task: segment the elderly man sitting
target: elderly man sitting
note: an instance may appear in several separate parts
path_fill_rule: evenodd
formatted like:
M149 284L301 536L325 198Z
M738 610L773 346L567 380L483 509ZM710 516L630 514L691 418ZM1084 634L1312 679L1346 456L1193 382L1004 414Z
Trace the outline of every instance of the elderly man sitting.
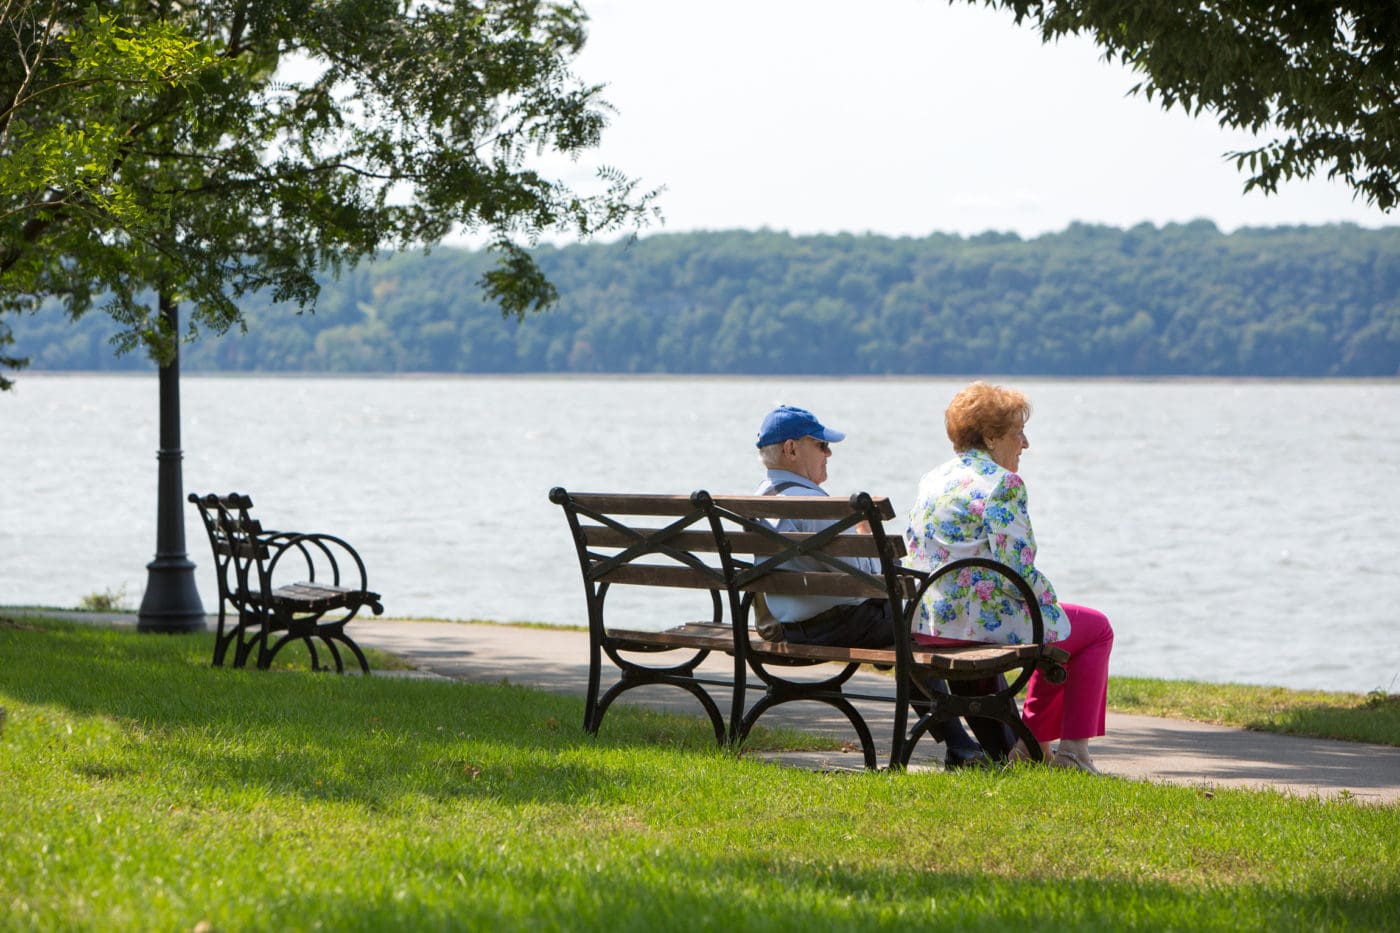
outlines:
M756 445L767 475L756 491L756 495L824 496L832 445L845 439L845 433L823 426L809 410L783 405L768 413L761 425ZM853 597L800 597L769 595L766 599L767 612L780 624L783 638L794 643L887 649L895 645L894 623L888 600ZM980 745L967 735L958 719L949 719L932 732L946 747L945 766L953 768L985 764L987 759ZM781 519L776 526L780 532L818 532L831 523L822 521ZM811 558L802 558L785 565L794 570L823 570L821 563ZM878 575L878 562L870 558L851 558L852 565ZM931 679L926 686L946 693L946 684Z

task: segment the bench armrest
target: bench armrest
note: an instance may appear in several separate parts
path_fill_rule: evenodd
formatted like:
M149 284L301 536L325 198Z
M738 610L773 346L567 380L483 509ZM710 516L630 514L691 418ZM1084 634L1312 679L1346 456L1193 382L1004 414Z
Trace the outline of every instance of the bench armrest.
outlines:
M909 568L901 568L900 573L914 574L923 578L914 596L909 602L907 623L912 627L913 618L928 589L945 576L969 567L978 567L993 571L1012 583L1029 612L1032 629L1031 643L1044 646L1044 627L1042 610L1034 592L1027 581L1008 565L988 558L970 557L953 561L930 573Z
M298 580L364 591L368 590L367 572L363 561L358 553L348 542L336 536L322 533L275 532L261 536L259 540L268 547L271 556L266 566L266 580L269 587L275 587L278 574L285 580L294 574L302 573Z

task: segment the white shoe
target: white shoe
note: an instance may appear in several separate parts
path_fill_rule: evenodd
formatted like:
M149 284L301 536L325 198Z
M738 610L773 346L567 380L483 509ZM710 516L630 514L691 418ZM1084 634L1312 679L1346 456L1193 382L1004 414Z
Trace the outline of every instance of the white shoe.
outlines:
M1074 752L1060 748L1058 748L1051 763L1053 767L1072 770L1076 770L1096 775L1102 774L1087 756L1082 758Z

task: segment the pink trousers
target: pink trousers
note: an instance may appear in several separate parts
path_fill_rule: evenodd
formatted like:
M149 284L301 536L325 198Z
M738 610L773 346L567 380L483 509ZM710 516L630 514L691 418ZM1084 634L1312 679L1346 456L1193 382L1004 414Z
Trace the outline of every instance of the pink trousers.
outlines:
M1115 634L1105 614L1091 608L1061 602L1061 607L1069 618L1071 630L1069 637L1054 644L1070 653L1065 665L1067 676L1063 684L1052 684L1037 670L1029 681L1022 709L1022 718L1035 737L1043 743L1062 738L1071 740L1086 739L1104 735L1108 665ZM958 641L915 635L915 641L922 644L963 644Z
M1030 678L1022 711L1023 721L1041 743L1061 738L1073 740L1104 736L1105 730L1106 695L1109 657L1112 649L1114 634L1108 618L1098 610L1073 604L1060 603L1070 620L1071 631L1069 637L1055 644L1069 652L1070 657L1065 666L1068 676L1063 684L1051 684L1038 670Z

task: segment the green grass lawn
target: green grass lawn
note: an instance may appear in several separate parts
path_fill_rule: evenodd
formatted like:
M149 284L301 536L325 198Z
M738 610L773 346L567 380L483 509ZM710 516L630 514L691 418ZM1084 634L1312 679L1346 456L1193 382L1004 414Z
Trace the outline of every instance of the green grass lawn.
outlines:
M1279 687L1110 677L1108 705L1112 711L1195 720L1257 730L1400 746L1400 694L1388 694L1377 691L1367 694L1291 690Z
M766 764L715 750L707 722L617 707L600 739L581 734L582 700L506 686L209 668L207 638L147 636L97 627L0 623L0 929L187 930L382 929L1028 929L1394 929L1400 916L1400 808L1230 790L1202 791L1028 768L994 772L824 774Z

